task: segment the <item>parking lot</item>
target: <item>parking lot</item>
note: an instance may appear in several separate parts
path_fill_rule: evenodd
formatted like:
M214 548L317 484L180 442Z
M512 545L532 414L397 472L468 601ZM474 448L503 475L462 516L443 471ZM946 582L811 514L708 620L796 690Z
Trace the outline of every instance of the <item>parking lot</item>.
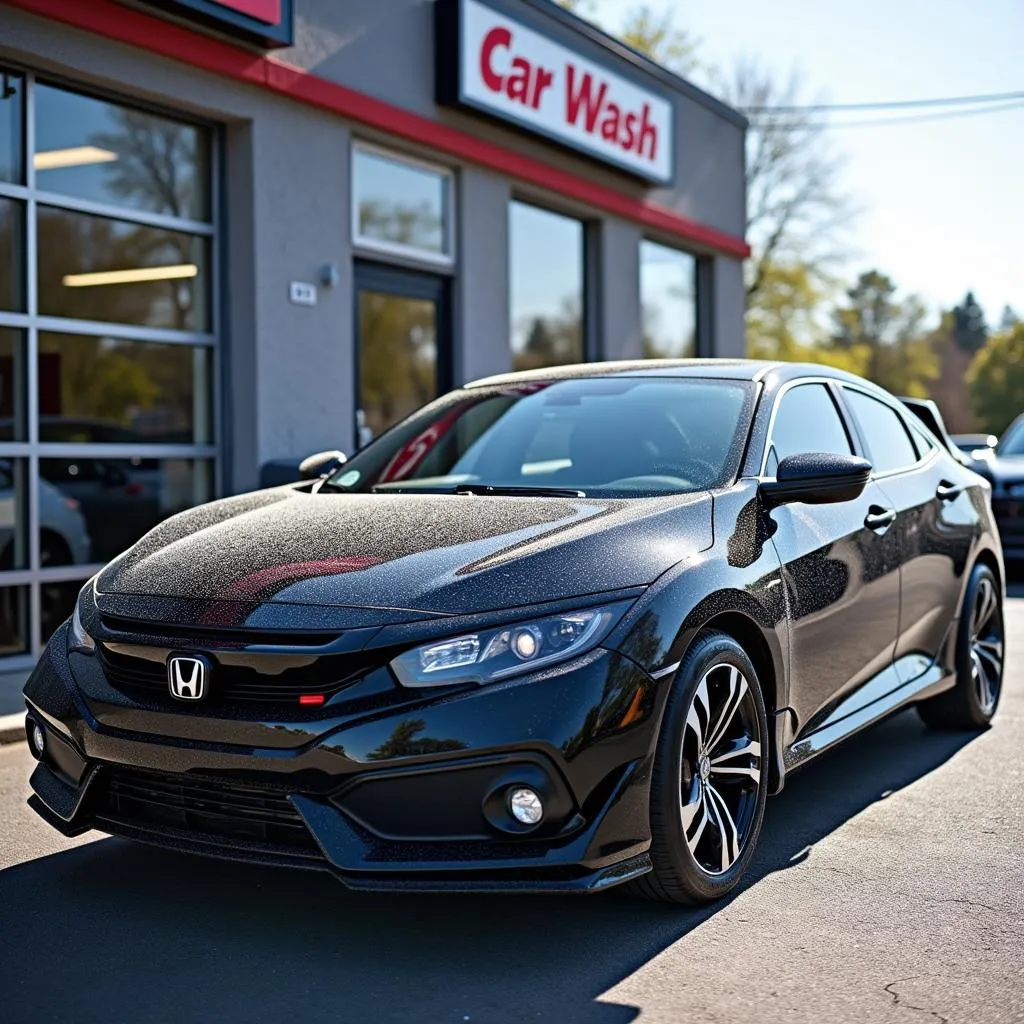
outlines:
M974 735L928 733L911 710L875 728L790 779L783 794L770 802L758 857L739 895L711 909L688 911L647 904L612 893L594 897L397 896L350 893L328 876L242 866L158 851L115 839L62 840L23 806L31 760L23 743L0 749L0 918L3 922L3 954L0 958L0 1019L7 1021L209 1021L484 1022L499 1021L678 1022L1024 1021L1024 860L1019 845L1024 816L1024 586L1013 587L1006 624L1011 648L1003 701L993 729Z

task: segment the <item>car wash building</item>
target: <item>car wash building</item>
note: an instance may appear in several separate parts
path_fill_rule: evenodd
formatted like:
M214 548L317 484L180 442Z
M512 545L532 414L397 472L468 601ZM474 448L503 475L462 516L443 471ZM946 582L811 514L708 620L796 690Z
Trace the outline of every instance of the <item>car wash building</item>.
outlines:
M267 466L326 448L351 449L460 381L507 370L583 360L743 353L744 118L546 0L0 0L0 680L25 674L88 576L162 518L189 505L258 486Z

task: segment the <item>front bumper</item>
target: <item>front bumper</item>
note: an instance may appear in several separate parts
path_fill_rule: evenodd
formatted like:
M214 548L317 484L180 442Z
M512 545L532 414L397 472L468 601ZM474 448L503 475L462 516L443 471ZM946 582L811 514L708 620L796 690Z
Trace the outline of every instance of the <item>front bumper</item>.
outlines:
M64 629L57 632L25 687L28 712L46 730L46 750L31 778L31 805L66 836L93 829L173 848L223 857L331 871L349 887L366 889L584 891L605 888L649 870L649 770L666 688L621 654L598 649L568 665L511 683L453 693L411 694L407 703L378 702L384 709L340 713L345 702L327 704L315 718L241 723L205 714L147 707L107 687L95 657L66 653ZM515 785L528 785L543 796L546 816L533 831L516 824L503 796ZM385 668L370 687L396 687Z

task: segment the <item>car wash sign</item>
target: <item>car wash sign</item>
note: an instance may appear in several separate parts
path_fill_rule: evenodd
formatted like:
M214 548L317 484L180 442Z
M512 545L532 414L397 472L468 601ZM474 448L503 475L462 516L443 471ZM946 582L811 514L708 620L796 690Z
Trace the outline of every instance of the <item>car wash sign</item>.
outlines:
M652 85L642 73L610 52L603 61L584 55L568 41L559 41L539 30L540 19L529 24L505 13L504 8L481 0L439 0L437 29L439 102L463 105L510 122L657 183L671 182L674 164L674 124L672 100Z

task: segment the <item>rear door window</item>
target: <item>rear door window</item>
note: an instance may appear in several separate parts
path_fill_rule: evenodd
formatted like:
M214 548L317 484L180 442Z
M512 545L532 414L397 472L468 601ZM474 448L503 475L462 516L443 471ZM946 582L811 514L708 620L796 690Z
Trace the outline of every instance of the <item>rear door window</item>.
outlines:
M908 468L918 461L918 455L907 429L900 415L890 406L860 391L845 387L844 394L867 445L869 457L876 472L883 473Z

